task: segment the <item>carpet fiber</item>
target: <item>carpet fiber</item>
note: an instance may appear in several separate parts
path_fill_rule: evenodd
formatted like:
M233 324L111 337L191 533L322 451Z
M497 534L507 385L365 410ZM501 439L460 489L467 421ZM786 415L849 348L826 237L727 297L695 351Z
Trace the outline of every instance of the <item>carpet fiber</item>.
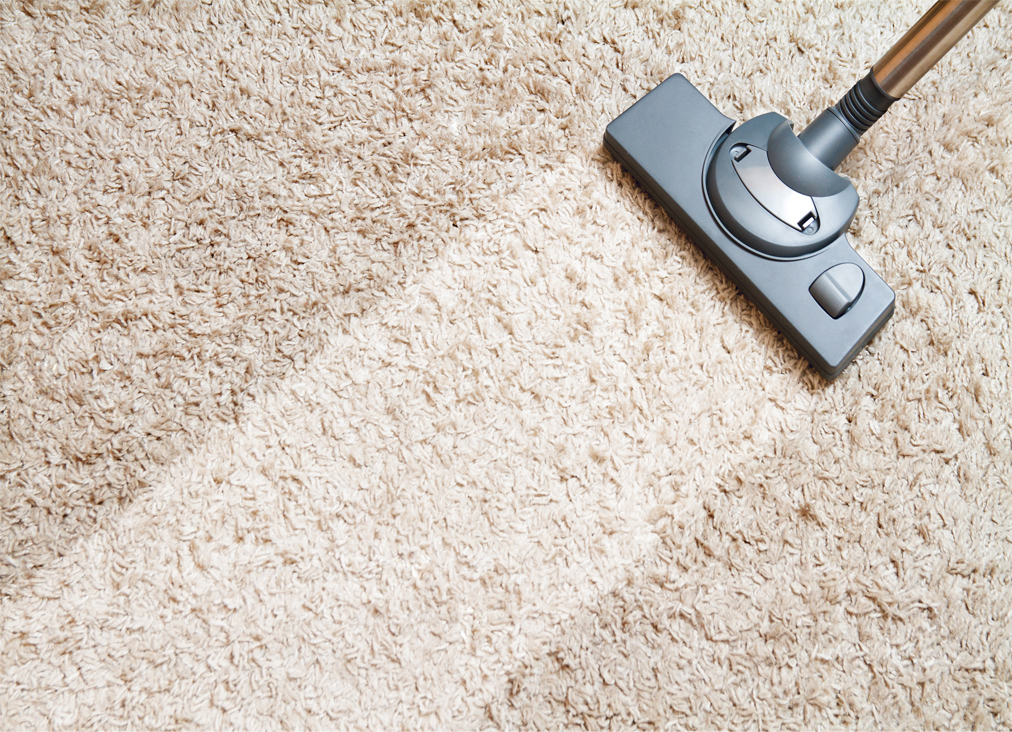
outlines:
M671 73L682 72L728 116L740 119L775 110L803 125L839 98L924 9L874 3L658 3L400 2L279 7L244 3L0 3L0 721L9 728L191 728L776 727L991 728L1012 726L1012 61L1012 11L1001 5L877 124L842 167L863 196L850 241L896 291L896 315L835 383L825 383L602 149L604 126Z

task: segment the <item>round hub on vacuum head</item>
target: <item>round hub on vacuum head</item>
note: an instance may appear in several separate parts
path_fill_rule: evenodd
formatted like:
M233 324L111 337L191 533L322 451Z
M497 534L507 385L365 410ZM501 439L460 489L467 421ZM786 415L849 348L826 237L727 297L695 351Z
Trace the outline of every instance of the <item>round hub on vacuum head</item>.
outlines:
M836 174L810 153L794 134L789 121L774 112L752 119L731 132L717 147L710 161L705 180L706 195L717 217L729 232L746 247L773 257L792 258L813 254L841 236L853 219L859 199L856 191L847 179Z

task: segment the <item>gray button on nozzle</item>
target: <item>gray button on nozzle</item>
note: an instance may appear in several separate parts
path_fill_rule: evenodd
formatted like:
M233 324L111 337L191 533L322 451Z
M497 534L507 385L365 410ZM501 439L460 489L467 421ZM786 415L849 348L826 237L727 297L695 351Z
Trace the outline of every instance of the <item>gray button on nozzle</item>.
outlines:
M817 278L810 288L810 292L815 299L832 318L838 318L849 310L860 295L864 286L864 273L858 265L851 263L842 263L829 269Z

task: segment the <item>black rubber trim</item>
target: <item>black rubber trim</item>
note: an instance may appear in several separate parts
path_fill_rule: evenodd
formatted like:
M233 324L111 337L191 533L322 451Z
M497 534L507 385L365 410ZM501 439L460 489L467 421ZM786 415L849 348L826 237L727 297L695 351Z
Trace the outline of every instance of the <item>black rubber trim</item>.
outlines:
M883 92L875 80L871 72L852 87L836 106L840 114L861 134L865 133L874 123L883 116L888 109L896 100Z

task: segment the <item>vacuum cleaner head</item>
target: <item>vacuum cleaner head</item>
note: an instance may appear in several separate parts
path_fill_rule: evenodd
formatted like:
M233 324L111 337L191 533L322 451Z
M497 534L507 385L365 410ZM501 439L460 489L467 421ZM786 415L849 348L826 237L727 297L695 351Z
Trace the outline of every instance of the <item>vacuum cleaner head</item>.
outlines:
M870 127L998 1L940 0L838 103L818 116L799 136L794 133L792 123L776 113L763 114L737 127L680 74L670 77L607 126L605 146L827 380L835 379L893 314L895 295L886 283L851 247L845 235L860 201L852 184L834 171Z
M762 311L825 378L833 380L892 315L895 295L885 282L851 248L844 233L855 214L859 196L849 182L815 159L794 135L789 122L776 113L765 114L733 130L734 122L723 115L681 75L676 73L606 127L605 146ZM788 175L778 176L773 164L780 157L794 156L801 162L792 166L797 181ZM803 170L807 162L815 173Z

